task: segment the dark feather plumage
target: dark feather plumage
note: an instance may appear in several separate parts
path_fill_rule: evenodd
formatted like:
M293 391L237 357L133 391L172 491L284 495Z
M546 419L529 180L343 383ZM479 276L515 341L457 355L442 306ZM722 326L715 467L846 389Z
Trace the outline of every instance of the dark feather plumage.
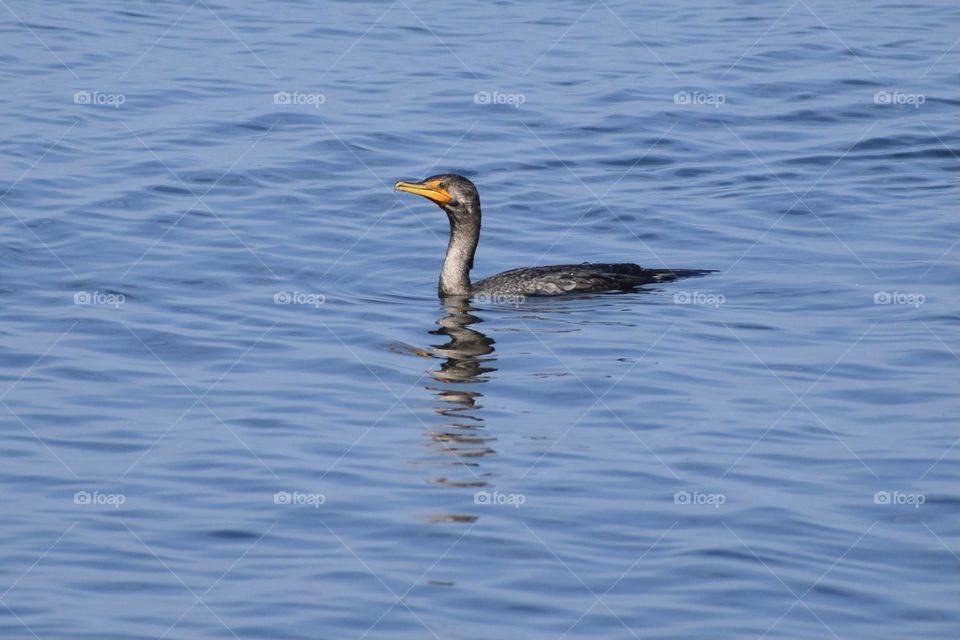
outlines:
M503 295L559 295L568 293L630 290L643 285L673 281L677 279L705 275L711 271L683 269L648 269L632 263L584 263L575 265L556 265L513 269L473 283L473 292Z

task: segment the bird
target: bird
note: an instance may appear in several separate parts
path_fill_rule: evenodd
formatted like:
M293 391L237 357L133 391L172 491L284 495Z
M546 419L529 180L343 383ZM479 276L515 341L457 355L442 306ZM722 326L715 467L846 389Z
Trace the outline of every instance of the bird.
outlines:
M397 191L416 194L434 202L447 214L450 227L449 242L438 285L439 297L510 296L554 296L567 294L629 291L646 284L669 282L682 278L702 276L714 271L699 269L657 269L645 268L633 263L590 263L541 266L512 269L475 282L470 279L481 231L481 208L478 190L474 183L462 175L448 173L431 176L419 182L397 181L393 188Z

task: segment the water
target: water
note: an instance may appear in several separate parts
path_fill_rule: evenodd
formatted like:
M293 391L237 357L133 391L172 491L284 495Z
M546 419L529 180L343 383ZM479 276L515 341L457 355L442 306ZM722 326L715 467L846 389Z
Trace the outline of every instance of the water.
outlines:
M958 232L958 9L954 3L635 3L234 3L182 2L31 3L7 0L1 13L0 208L3 218L0 635L12 638L956 638L960 631L957 496ZM480 185L485 213L476 277L521 265L631 259L649 266L718 269L718 274L625 295L448 306L434 296L447 225L434 205L389 187L441 171L463 172Z

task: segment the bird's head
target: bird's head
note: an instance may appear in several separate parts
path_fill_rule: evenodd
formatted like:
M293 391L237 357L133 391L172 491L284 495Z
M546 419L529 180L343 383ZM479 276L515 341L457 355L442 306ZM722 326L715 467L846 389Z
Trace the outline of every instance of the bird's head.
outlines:
M480 211L480 203L478 191L473 183L465 177L455 174L442 174L429 177L419 183L400 181L395 183L394 190L412 193L422 196L434 202L445 211L453 222L460 222L479 221Z

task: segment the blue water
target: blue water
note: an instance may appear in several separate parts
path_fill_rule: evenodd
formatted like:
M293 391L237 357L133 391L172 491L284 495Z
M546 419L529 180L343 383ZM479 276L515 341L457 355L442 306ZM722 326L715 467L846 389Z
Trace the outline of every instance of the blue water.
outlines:
M958 359L960 9L955 3L599 2L156 2L40 3L0 1L0 247L4 267L0 273L0 636L12 638L354 638L953 638L960 634ZM538 263L631 260L653 267L717 269L715 275L619 295L446 305L434 293L448 228L436 206L390 186L443 171L463 172L481 188L485 220L475 276Z

